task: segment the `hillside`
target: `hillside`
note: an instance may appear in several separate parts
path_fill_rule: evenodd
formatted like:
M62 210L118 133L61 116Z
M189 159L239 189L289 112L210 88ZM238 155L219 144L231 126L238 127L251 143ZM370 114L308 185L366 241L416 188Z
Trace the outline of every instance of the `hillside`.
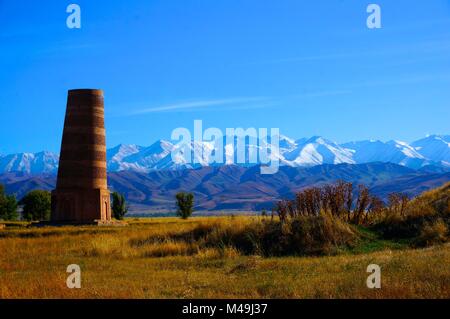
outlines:
M371 188L372 193L386 199L389 193L396 192L403 192L412 197L450 181L450 173L429 171L415 170L394 164L378 163L353 165L349 164L331 165L323 165L311 167L281 167L279 172L274 175L260 175L258 167L245 168L237 166L207 167L196 169L174 170L163 170L147 173L131 171L113 172L108 174L109 185L111 189L123 193L131 204L131 212L163 212L174 211L174 196L180 190L194 192L196 199L196 210L219 211L224 210L249 211L272 208L273 204L281 198L290 198L299 190L306 187L331 183L337 180L343 180L357 184L364 184ZM54 188L55 182L55 175L32 175L20 173L10 173L0 175L0 183L5 184L8 193L14 193L19 198L31 190L36 189L50 190Z

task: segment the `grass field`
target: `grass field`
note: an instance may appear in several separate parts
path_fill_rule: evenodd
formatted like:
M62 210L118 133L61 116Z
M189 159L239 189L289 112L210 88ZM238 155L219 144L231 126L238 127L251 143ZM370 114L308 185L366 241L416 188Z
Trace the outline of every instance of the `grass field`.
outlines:
M11 224L0 232L0 298L450 298L450 245L440 245L425 249L410 249L406 243L374 239L366 240L375 234L369 234L354 246L333 256L311 257L265 257L245 255L230 247L208 247L180 239L185 234L201 226L225 224L233 228L238 228L254 221L257 217L199 217L186 220L174 218L138 219L128 220L130 225L126 227L66 227L24 228L22 223ZM82 272L82 289L68 289L66 285L66 267L71 264L79 264ZM380 265L382 273L382 288L373 290L366 288L367 266L374 263Z

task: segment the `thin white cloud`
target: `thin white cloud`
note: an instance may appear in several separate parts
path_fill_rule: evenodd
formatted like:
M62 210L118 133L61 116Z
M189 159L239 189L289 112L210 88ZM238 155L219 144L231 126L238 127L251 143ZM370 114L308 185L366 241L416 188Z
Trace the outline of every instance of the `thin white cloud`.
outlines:
M267 98L261 97L249 97L247 98L233 98L223 99L203 100L184 102L153 107L136 110L131 112L130 115L139 115L151 113L169 112L178 111L188 111L208 108L210 107L231 106L236 107L237 104L244 104L248 103L261 102L267 100Z
M221 99L199 100L182 102L145 108L136 109L129 112L125 115L131 116L142 115L154 113L186 112L199 111L225 111L248 110L274 107L281 104L292 103L292 99L314 98L318 98L330 96L345 95L352 94L352 90L325 90L321 91L314 91L291 95L287 95L283 97L245 97Z

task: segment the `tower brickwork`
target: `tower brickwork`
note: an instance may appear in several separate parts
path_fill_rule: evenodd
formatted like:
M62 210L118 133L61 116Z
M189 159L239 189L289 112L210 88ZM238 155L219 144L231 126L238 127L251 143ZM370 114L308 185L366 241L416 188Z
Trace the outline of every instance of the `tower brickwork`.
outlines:
M110 195L107 186L106 145L104 118L104 99L102 90L87 89L69 90L68 95L59 164L56 189L52 193L52 211L51 218L53 222L87 223L96 222L106 222L111 220Z

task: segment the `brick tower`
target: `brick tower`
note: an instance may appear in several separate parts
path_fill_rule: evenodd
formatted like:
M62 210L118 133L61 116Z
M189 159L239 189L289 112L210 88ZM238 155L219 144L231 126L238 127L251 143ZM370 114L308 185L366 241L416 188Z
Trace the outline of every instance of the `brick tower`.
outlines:
M59 223L108 223L111 219L110 194L107 188L106 152L104 117L104 99L102 90L87 89L69 90L62 141L56 189L52 193L52 208L51 221Z

